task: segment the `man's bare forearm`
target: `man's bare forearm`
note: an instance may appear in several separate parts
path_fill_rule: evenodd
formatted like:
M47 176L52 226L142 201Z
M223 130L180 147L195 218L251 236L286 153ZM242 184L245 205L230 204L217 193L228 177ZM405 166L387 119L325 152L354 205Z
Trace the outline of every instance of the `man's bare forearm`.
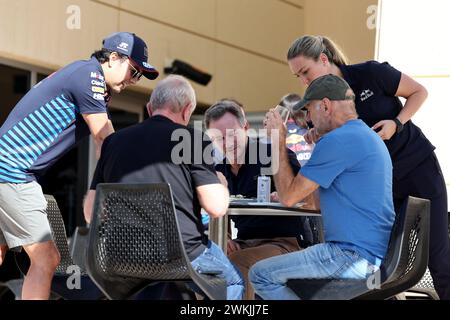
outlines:
M290 207L303 200L314 192L319 186L317 183L305 177L300 173L293 173L289 162L287 148L282 143L278 146L279 158L278 171L275 170L273 175L280 202L286 206Z
M288 159L287 149L281 140L277 145L272 143L272 161L273 175L275 186L279 196L280 202L284 203L289 194L293 188L291 188L295 177ZM274 166L276 159L274 159L274 155L277 155L277 152L279 161L278 166Z

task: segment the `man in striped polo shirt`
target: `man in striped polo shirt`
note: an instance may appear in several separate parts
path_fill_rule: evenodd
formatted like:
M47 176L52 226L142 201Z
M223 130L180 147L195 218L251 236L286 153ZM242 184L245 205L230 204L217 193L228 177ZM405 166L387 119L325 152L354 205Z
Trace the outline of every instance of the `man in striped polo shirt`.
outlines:
M30 268L25 278L22 291L22 299L48 299L53 274L59 262L59 254L52 239L50 227L46 215L46 203L41 187L36 181L36 176L40 176L55 162L82 138L91 133L96 143L96 153L99 158L102 141L114 131L107 114L107 103L111 90L118 93L128 86L136 83L142 75L152 80L158 76L157 70L147 63L148 53L146 43L134 34L125 32L117 32L104 39L102 49L93 53L90 60L76 61L55 72L32 88L17 104L0 129L0 266L7 250L24 248L31 260Z

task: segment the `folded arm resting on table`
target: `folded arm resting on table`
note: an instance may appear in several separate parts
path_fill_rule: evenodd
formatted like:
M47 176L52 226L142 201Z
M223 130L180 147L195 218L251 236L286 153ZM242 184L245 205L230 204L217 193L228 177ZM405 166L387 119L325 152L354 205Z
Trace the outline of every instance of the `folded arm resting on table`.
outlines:
M298 203L301 204L301 207L305 207L312 210L320 210L319 195L318 191L316 189L316 191L312 193L308 196L304 198L302 203ZM271 193L270 198L271 202L280 202L279 196L277 191Z
M319 186L317 183L305 177L300 172L296 175L292 172L285 146L286 132L286 128L280 121L279 115L273 112L269 112L266 117L267 121L266 126L270 133L273 129L279 130L278 141L272 141L272 148L276 148L279 150L272 150L272 155L279 154L279 162L276 164L276 159L272 159L272 168L275 185L281 203L286 206L290 207L303 200L314 192Z
M287 159L287 154L285 148L280 148L280 160L278 172L274 174L274 180L280 202L286 206L291 207L304 199L307 203L313 204L318 203L318 194L313 195L313 192L317 190L319 186L317 183L305 177L299 172L295 177L290 169L290 166Z

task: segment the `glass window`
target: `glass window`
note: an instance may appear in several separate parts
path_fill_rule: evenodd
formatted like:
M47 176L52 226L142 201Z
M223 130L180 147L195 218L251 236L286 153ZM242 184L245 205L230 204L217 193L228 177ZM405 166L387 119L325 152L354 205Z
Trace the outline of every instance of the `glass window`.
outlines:
M27 92L30 88L30 82L31 72L29 71L16 68L0 64L0 86L1 90L0 109L0 126L3 124L7 117L10 112L17 103Z
M38 73L37 76L37 83L38 83L44 79L49 75L45 74Z

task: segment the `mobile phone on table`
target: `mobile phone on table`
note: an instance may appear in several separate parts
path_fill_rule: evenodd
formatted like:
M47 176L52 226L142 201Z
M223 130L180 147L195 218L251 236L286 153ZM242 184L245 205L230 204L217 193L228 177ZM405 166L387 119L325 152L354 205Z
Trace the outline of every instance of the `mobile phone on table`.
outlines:
M218 275L223 273L223 271L221 270L203 270L199 269L201 270L197 270L198 273L208 275Z

